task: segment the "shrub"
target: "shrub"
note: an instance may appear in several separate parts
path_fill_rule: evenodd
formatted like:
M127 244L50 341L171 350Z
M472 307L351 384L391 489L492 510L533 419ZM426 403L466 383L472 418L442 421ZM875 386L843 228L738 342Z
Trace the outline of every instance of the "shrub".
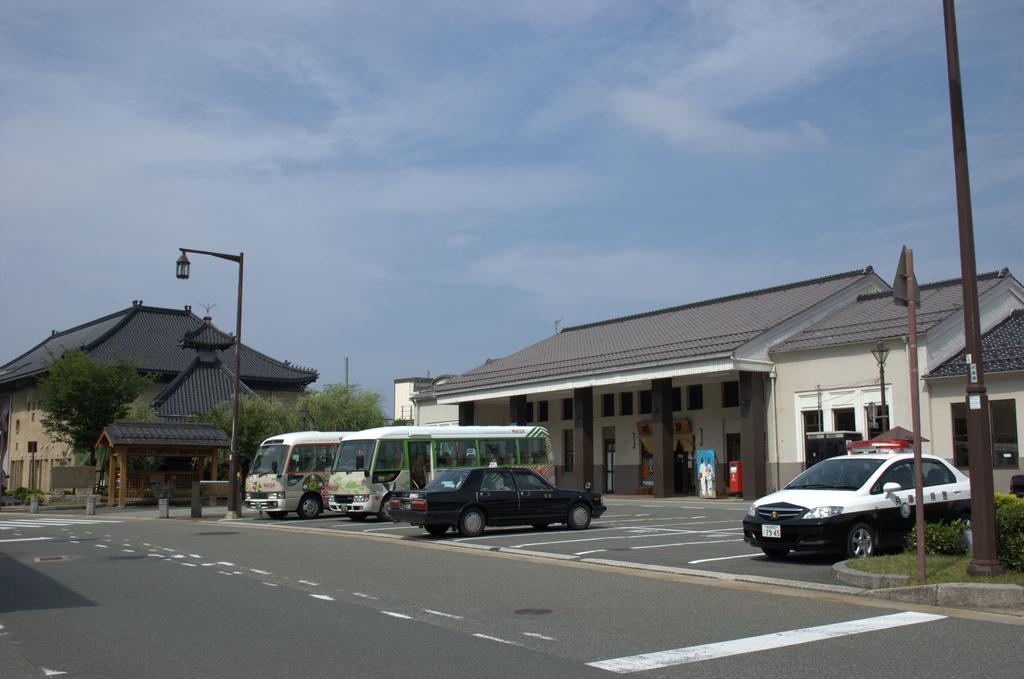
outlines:
M997 557L1007 570L1024 571L1024 500L1008 494L996 493L995 498L995 524Z
M926 523L924 532L925 540L925 553L931 555L958 555L966 553L966 546L963 539L963 531L968 527L965 522L957 520L947 523ZM916 530L911 530L906 539L906 547L908 551L916 551Z

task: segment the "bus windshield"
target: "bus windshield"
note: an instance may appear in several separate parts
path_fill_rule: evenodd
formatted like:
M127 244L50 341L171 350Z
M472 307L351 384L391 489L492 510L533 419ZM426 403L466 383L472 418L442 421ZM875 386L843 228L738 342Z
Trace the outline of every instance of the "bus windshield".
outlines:
M284 472L285 462L289 447L288 445L277 444L263 445L258 449L250 470L250 474L264 474L275 473L280 474Z
M370 462L375 441L371 440L351 440L345 439L340 446L332 470L342 472L351 472L368 468Z

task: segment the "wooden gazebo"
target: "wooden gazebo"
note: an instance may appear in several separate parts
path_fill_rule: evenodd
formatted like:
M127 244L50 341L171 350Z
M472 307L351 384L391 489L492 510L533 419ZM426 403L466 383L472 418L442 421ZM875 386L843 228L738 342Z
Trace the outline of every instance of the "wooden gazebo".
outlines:
M118 421L106 426L96 443L95 448L108 448L111 452L108 463L108 506L114 506L115 487L118 491L118 505L124 508L129 499L144 499L146 489L157 483L169 484L176 490L190 491L193 481L202 479L207 469L211 469L211 480L216 480L219 451L230 447L230 439L224 431L215 425L199 423L181 422ZM198 469L194 471L137 470L128 472L128 457L195 458L199 460ZM115 486L115 479L120 479L119 485Z

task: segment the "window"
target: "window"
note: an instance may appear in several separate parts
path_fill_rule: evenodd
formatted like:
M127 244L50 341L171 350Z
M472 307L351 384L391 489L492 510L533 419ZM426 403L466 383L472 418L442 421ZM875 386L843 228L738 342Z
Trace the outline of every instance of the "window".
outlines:
M573 398L563 398L562 401L562 413L561 420L572 420L573 416Z
M722 383L722 408L738 407L740 403L739 394L739 381L731 381Z
M574 434L573 430L565 430L563 433L563 451L564 455L563 472L573 472L574 456Z
M614 417L614 394L610 393L602 395L602 417Z
M375 461L374 470L395 470L402 469L404 462L404 445L402 440L382 440L379 444Z
M741 460L741 433L727 433L725 436L725 445L727 461L732 462Z
M480 485L480 491L513 491L515 490L509 473L504 471L486 471Z
M633 392L622 392L620 395L620 415L626 416L627 415L633 415Z
M676 387L671 390L672 408L672 412L680 412L683 410L682 405L682 391L680 387Z
M437 440L436 457L436 464L438 468L449 467L478 466L475 440L460 439L456 440Z
M527 471L517 470L512 472L517 488L524 491L551 491L550 486L542 479L535 474Z
M538 401L538 415L537 422L547 422L549 418L548 407L548 400Z
M1010 399L990 401L990 406L992 426L992 437L994 452L994 463L996 467L1018 467L1018 440L1016 422L1015 400Z
M516 464L516 443L515 439L497 439L493 440L480 440L481 460L480 465L488 465L493 461L500 465L512 465Z
M27 441L27 453L37 453L37 441Z
M534 420L533 416L534 414L534 402L526 402L525 407L525 423L532 423Z
M519 439L519 458L521 464L543 464L548 461L547 438L535 437L529 438Z
M923 486L926 487L956 483L956 479L952 472L944 465L935 461L929 460L922 460Z
M889 408L888 403L883 411L880 404L871 404L865 408L865 420L867 423L868 438L874 438L888 429L887 422L889 421L888 414Z
M824 431L822 417L822 412L817 410L802 411L802 414L805 434Z
M855 410L852 408L845 408L833 409L832 413L833 421L833 431L856 431L855 414Z
M652 393L650 390L647 390L639 392L639 414L650 414L652 411Z
M993 466L998 467L1018 467L1019 447L1016 423L1015 401L1011 399L989 401L993 454ZM967 415L965 403L951 403L952 433L955 466L968 468L969 460L967 429Z
M688 410L703 410L703 385L699 384L694 385L688 385L687 392Z
M334 456L337 446L333 444L315 444L313 445L300 445L293 448L289 469L289 473L296 473L327 469L332 465Z
M20 419L16 419L15 422L15 434L18 434L20 431Z

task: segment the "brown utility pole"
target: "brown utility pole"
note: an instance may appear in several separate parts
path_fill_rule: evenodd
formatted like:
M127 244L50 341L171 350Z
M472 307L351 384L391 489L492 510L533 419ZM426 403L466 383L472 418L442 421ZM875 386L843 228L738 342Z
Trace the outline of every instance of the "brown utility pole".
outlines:
M971 498L971 513L973 552L967 571L970 575L981 576L1001 573L1003 569L996 555L994 494L992 469L993 465L988 398L984 381L973 228L964 114L954 5L952 0L943 0L948 74L961 262L966 354L968 373L966 392L966 410Z

